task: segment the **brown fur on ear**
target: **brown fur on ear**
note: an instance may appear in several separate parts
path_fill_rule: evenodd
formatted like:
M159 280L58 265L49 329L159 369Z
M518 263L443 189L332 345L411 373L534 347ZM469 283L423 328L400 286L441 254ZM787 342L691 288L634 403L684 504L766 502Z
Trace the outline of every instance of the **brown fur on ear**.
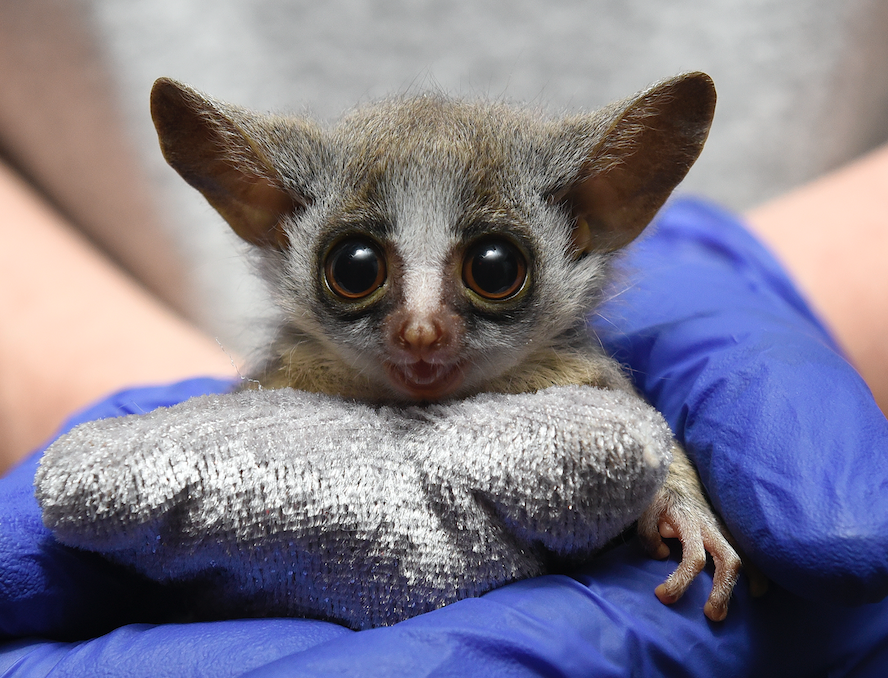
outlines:
M165 159L190 185L199 190L242 239L257 245L283 249L287 244L287 237L280 224L281 217L295 210L299 203L283 188L278 174L244 129L227 115L213 102L189 87L168 78L160 78L154 84L150 96L151 112Z
M601 141L592 152L579 180L558 197L570 209L576 220L573 240L579 252L612 251L628 244L642 232L698 157L706 140L714 113L716 98L715 88L708 74L697 72L680 75L657 84L633 98L615 107L612 120Z

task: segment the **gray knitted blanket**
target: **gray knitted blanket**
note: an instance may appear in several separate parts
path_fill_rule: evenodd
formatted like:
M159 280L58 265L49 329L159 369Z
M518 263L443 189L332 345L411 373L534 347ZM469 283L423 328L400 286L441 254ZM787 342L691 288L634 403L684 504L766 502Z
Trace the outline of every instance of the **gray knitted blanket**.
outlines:
M212 590L195 613L202 616L289 615L336 620L355 629L387 625L522 578L543 574L551 556L582 557L594 552L630 525L647 506L667 473L672 436L660 414L633 396L608 390L573 385L520 395L485 394L463 401L419 407L372 406L287 388L205 396L143 415L89 422L63 436L46 451L34 483L45 523L61 543L99 553L159 581L194 582Z

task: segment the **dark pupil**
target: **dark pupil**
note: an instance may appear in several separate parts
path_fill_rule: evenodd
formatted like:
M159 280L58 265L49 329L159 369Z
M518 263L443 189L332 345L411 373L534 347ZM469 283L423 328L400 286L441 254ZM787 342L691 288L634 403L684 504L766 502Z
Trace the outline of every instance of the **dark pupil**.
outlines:
M333 256L331 271L336 286L347 294L356 295L362 295L370 292L377 286L380 269L380 260L374 248L368 244L357 242L347 242L340 246Z
M492 296L505 294L513 288L519 274L519 263L514 249L505 243L486 243L480 247L471 261L471 274L477 287Z

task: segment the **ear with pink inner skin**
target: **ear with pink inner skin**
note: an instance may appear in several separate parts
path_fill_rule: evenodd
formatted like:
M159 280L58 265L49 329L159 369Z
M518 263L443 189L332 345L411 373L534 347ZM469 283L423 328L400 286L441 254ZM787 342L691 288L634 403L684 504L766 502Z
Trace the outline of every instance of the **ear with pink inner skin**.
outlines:
M256 245L282 249L287 246L287 237L280 220L301 206L301 202L285 189L280 177L259 147L233 118L222 111L219 105L187 86L167 78L160 78L154 84L150 96L151 112L165 159L190 185L199 190L241 238Z
M655 85L616 109L602 140L593 150L577 181L556 197L570 210L576 220L573 239L579 253L612 251L627 245L642 232L699 156L709 131L715 109L716 95L713 83L708 75L699 72L680 75Z

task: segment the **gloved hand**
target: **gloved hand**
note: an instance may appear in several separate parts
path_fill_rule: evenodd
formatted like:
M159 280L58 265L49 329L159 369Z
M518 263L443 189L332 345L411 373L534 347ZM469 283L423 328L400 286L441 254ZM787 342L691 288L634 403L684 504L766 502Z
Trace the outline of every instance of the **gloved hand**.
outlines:
M805 598L851 604L880 601L888 592L888 424L865 385L776 263L747 232L734 225L726 214L695 201L679 201L661 216L658 233L635 249L626 263L634 286L599 313L595 326L608 349L630 368L637 387L665 417L695 463L713 504L744 551L772 581Z
M21 675L219 676L398 675L701 675L810 674L875 675L888 664L888 602L853 608L821 601L827 597L847 603L886 596L887 485L886 423L867 390L768 254L731 218L698 202L678 201L664 212L657 232L632 248L625 265L635 269L632 286L599 312L596 324L607 342L632 369L639 387L664 414L697 463L714 503L743 548L777 584L763 599L750 600L741 579L727 620L716 627L699 615L712 580L702 575L678 604L664 607L651 592L676 563L649 561L633 540L597 558L572 577L557 575L522 581L389 627L354 633L334 625L298 619L126 626L83 643L20 639L26 636L89 638L126 622L147 621L182 611L183 592L162 591L87 554L60 548L43 530L30 488L36 462L33 458L0 482L0 630L9 641L0 653L0 668ZM136 412L180 400L201 390L221 390L222 383L188 382L165 391L128 393ZM84 416L117 413L117 404L106 403Z

